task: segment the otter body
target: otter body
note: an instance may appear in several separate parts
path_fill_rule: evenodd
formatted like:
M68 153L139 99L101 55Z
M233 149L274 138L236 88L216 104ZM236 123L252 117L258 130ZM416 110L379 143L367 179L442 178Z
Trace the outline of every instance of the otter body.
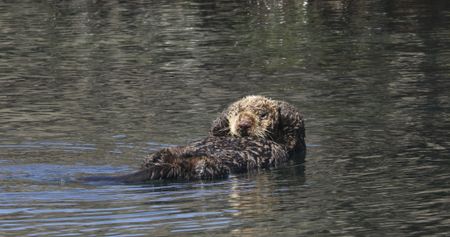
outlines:
M138 172L126 175L106 178L93 177L85 181L103 181L110 180L128 183L135 183L153 180L188 180L225 178L231 173L242 173L257 169L263 169L275 167L293 157L298 156L303 159L306 151L305 142L305 130L303 118L299 111L294 107L286 102L273 100L260 96L248 96L230 105L213 123L208 136L203 140L183 146L162 149L146 158Z
M211 136L201 141L195 142L186 146L182 146L163 149L153 154L144 160L140 171L133 175L126 175L121 178L123 182L130 182L165 179L188 180L224 178L231 173L244 173L253 170L275 167L288 159L288 155L285 150L278 144L272 141L263 139L227 137L217 137Z

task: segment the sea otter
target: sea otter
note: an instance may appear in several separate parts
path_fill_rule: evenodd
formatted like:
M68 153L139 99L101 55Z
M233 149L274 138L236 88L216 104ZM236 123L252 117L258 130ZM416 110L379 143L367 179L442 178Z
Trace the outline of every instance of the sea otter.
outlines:
M274 167L293 157L304 157L306 149L305 142L305 129L303 117L295 107L285 102L271 99L261 96L247 96L229 105L213 123L208 136L204 139L187 145L162 149L146 158L138 172L113 178L114 180L126 183L136 183L154 180L192 180L222 178L226 177L231 173L241 173L259 169ZM93 181L98 180L94 177L85 179Z

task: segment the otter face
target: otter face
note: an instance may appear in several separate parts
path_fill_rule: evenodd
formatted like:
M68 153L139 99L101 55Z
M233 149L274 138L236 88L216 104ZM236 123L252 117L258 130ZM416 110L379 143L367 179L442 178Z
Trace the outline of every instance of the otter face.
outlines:
M277 102L261 96L248 96L231 105L227 115L231 135L239 137L248 137L271 138L278 124L279 113L278 109Z

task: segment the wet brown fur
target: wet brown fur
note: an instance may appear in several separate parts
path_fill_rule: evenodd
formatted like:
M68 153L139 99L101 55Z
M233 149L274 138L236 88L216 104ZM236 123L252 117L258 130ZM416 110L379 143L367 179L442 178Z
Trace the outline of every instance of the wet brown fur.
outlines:
M246 136L255 137L271 140L281 145L290 153L305 150L305 129L303 117L295 107L283 101L274 100L261 96L248 96L230 105L214 122L210 131L210 135L215 136L229 136L242 137ZM239 130L239 125L242 120L249 120L251 125L247 132L243 132Z
M305 130L303 118L299 111L291 105L282 101L272 100L262 96L248 96L228 106L213 123L208 137L203 140L183 146L162 149L145 159L141 168L137 173L115 177L117 181L128 183L144 182L151 180L166 180L170 179L187 180L225 178L231 173L242 173L257 169L274 167L286 161L291 157L296 156L305 157Z

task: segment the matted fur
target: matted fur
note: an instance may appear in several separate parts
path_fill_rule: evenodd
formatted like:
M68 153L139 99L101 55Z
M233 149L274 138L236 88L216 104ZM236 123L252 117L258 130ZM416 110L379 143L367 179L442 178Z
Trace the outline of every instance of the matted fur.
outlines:
M240 138L230 137L213 137L211 136L201 141L193 143L187 146L183 146L171 148L166 148L145 159L142 167L149 172L146 172L148 179L158 179L163 178L192 180L193 179L203 179L222 178L227 176L231 173L239 173L246 172L260 168L268 168L273 167L288 159L286 151L278 144L272 141L264 139L255 139L247 137Z

